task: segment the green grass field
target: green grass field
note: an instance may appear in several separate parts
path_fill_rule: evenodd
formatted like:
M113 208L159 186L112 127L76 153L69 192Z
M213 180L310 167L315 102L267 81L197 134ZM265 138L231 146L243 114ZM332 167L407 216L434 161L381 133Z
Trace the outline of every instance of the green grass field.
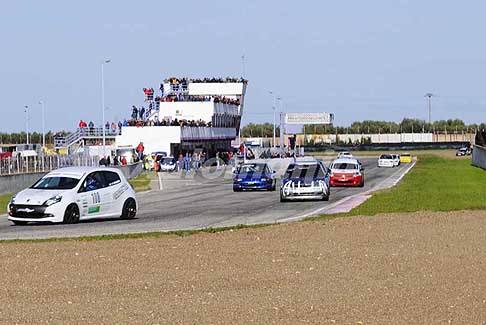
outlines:
M144 172L138 176L130 180L129 181L129 182L133 187L136 192L146 191L152 189L150 188L151 178L149 174L150 173Z
M0 215L1 215L7 212L7 205L9 202L13 194L3 194L5 195L0 195Z
M486 203L485 197L486 172L471 165L470 159L466 158L461 159L447 158L441 156L428 154L419 157L417 164L396 187L376 193L366 202L345 215L374 215L378 213L426 211L443 211L477 209L486 209Z

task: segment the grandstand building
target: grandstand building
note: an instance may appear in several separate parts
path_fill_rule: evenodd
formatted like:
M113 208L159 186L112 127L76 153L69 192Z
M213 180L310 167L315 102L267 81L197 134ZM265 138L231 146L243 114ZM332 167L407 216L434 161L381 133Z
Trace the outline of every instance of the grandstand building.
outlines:
M134 147L143 141L146 153L161 151L174 156L181 154L204 151L210 156L214 156L217 151L229 151L231 147L231 141L238 137L243 109L247 83L245 79L228 78L224 79L216 78L195 79L183 78L169 78L162 83L157 95L153 89L144 88L145 97L144 112L141 118L140 113L141 108L134 107L131 119L122 128L121 134L116 136L115 143L117 147L128 146Z

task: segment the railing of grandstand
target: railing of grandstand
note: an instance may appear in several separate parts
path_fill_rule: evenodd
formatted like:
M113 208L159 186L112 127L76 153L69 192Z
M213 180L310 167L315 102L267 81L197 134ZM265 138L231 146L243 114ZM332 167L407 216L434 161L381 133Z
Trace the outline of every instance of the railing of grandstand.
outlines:
M229 128L204 127L203 127L181 127L181 138L184 140L194 140L192 141L201 140L215 140L234 139L236 136L236 130Z
M76 143L83 138L103 138L103 128L84 128L82 129L77 129L75 132L71 133L66 137L56 138L55 141L55 148L64 148L69 147ZM112 130L111 128L109 129L105 129L105 136L111 138L119 134L119 129Z
M99 157L94 156L72 155L67 156L59 155L47 155L49 156L17 157L13 157L4 159L0 159L0 175L4 175L25 173L46 172L62 167L75 166L98 166Z

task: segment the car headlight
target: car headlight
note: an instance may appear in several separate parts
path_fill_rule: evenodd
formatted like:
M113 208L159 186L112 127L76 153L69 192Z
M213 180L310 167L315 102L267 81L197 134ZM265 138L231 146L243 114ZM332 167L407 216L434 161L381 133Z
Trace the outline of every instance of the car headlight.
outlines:
M236 178L235 181L237 182L241 182L242 180L242 178Z
M61 195L57 195L57 196L52 197L49 199L45 201L43 205L48 206L50 206L59 202L62 200L62 196Z

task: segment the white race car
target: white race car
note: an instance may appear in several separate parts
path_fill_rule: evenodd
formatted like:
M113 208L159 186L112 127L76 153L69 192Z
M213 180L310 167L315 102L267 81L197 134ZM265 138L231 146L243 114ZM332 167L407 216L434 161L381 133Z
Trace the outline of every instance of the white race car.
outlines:
M392 154L392 155L394 162L394 166L399 166L400 164L400 155L398 154Z
M353 156L350 152L344 151L343 152L339 152L338 157L338 159L345 158L353 158Z
M379 157L378 162L378 167L394 167L395 165L395 161L394 157L390 154L383 154Z
M124 219L131 219L136 216L137 208L137 203L134 190L125 178L121 171L115 168L93 167L68 167L55 170L47 174L30 187L14 195L8 205L8 219L16 225L24 225L30 222L51 222L76 223L80 220L95 218L120 217Z

